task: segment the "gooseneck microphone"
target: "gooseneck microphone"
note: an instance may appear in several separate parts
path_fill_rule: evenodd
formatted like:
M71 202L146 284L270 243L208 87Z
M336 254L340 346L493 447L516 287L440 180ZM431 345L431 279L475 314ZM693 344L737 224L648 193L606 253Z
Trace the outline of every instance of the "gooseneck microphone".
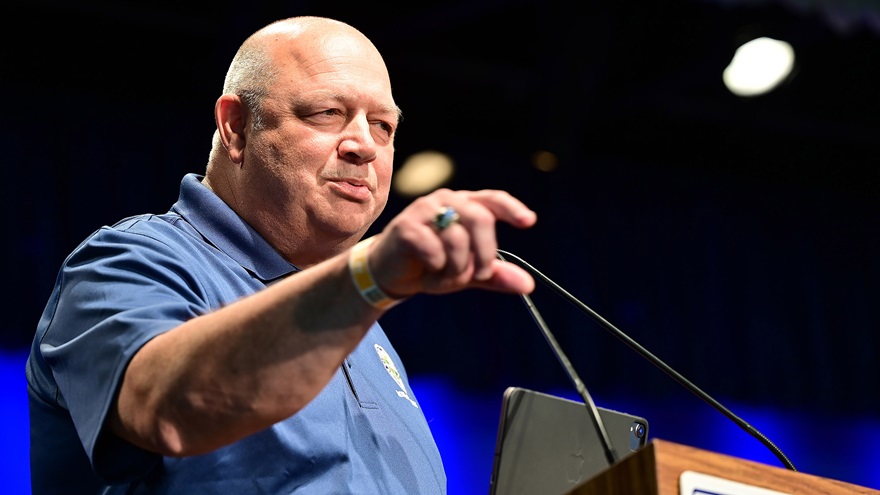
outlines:
M521 298L524 302L535 322L542 332L545 338L584 402L588 409L590 418L594 428L598 433L609 466L615 463L617 459L617 455L608 435L607 430L596 406L584 384L552 333L528 295L520 294ZM503 261L508 261L500 254L502 250L498 250L498 258Z
M768 438L747 422L735 414L635 341L604 318L521 258L509 252L497 249L499 259L507 261L502 255L509 257L571 303L597 321L600 325L697 396L730 419L740 427L767 447L782 463L788 470L797 471L795 467L783 452ZM589 396L570 363L561 350L547 327L526 295L522 295L534 318L563 364L585 401L591 407L594 424L599 432L610 461L615 460L614 452L592 400L586 401Z

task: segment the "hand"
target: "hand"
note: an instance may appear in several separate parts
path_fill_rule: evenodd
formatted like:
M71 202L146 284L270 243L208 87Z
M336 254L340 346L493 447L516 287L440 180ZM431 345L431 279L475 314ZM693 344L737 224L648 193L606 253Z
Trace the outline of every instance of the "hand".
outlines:
M497 190L461 191L442 189L417 199L390 222L370 247L369 260L370 269L380 288L390 296L400 298L420 293L442 294L469 288L478 288L511 293L531 293L535 285L533 278L520 267L497 259L496 221L502 221L519 228L530 228L536 221L536 214L517 199L506 192ZM458 214L458 220L440 230L433 220L445 207L453 207Z

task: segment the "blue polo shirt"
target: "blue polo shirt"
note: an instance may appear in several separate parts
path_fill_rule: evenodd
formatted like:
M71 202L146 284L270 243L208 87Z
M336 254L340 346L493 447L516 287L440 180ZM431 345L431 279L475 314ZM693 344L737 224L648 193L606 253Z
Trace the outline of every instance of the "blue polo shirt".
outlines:
M408 382L401 360L377 322L324 389L305 409L263 431L207 454L183 458L167 458L135 447L115 437L105 425L109 409L131 357L150 339L187 321L235 301L298 271L200 181L202 177L191 173L182 179L179 199L167 214L135 216L96 231L73 251L64 262L38 327L26 368L29 391L32 490L36 494L74 493L177 494L445 494L446 480L440 456L420 406Z

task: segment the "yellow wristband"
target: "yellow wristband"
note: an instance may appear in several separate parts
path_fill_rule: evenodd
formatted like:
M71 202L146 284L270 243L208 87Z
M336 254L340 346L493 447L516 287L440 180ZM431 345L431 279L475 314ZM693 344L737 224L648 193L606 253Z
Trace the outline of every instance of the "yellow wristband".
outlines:
M349 255L348 264L350 273L355 286L364 300L372 306L379 309L388 309L401 301L401 299L394 299L390 297L381 290L376 283L369 269L367 257L369 245L376 239L372 237L361 241L352 248Z

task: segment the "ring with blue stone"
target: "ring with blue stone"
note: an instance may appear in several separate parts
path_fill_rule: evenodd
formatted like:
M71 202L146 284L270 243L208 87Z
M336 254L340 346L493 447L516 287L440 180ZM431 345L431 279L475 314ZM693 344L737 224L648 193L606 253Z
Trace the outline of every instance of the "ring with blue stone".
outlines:
M432 223L440 232L459 220L460 216L453 207L447 206L441 209L435 216Z

